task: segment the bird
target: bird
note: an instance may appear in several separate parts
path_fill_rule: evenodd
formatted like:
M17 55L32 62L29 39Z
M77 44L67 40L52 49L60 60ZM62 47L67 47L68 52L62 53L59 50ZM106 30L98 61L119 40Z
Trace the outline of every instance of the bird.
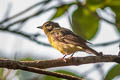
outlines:
M68 55L72 54L71 55L70 57L72 58L72 56L73 56L75 52L79 51L83 51L84 52L93 54L97 56L102 56L102 52L98 52L88 46L87 43L91 43L81 37L77 35L70 30L66 28L61 27L58 23L52 21L48 21L46 22L41 26L39 26L36 28L42 29L44 31L48 38L49 43L50 41L51 46L55 48L59 51L64 55L62 58L63 59Z

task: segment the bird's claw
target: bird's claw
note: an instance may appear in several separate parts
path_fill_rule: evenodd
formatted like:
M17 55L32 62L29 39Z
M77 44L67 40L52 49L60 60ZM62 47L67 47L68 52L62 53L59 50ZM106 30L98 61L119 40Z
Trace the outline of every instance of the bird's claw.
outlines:
M67 62L65 58L58 58L58 60L64 60L62 61Z

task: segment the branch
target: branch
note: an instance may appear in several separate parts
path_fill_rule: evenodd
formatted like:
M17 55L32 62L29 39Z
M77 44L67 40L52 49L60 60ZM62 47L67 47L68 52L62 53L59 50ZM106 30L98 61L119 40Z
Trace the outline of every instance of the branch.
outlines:
M7 59L0 59L0 66L5 66L3 68L8 68L8 69L20 69L20 70L29 71L30 72L38 73L38 74L45 74L45 75L54 76L54 77L58 77L58 78L64 78L69 80L83 80L82 78L79 77L76 77L71 75L66 75L67 74L57 73L57 72L50 72L50 71L47 71L43 69L35 68L33 67L26 66L21 64L20 62L17 62L17 61L11 61L11 60L7 60ZM10 63L10 64L7 64L7 63ZM1 62L2 60L3 62ZM15 64L15 65L14 64ZM14 65L14 66L13 66Z
M49 46L51 46L49 44L38 41L36 38L37 37L36 34L30 34L20 31L10 30L6 28L0 28L0 31L8 32L16 34L24 37L32 41L42 45Z
M42 74L53 76L61 78L63 78L71 80L83 80L80 78L76 77L62 74L54 72L46 71L42 69L46 68L50 68L57 67L66 66L77 65L75 66L79 65L92 63L105 62L115 62L120 63L120 58L119 56L111 55L105 55L103 56L97 56L81 57L74 57L70 59L68 58L66 58L66 62L63 60L58 59L52 60L47 60L39 61L41 60L31 61L17 61L5 59L0 59L0 68L16 69L20 69L23 70L37 73Z
M18 23L20 23L28 20L29 19L30 19L39 15L52 9L57 8L55 7L51 7L47 9L42 9L33 14L28 16L28 17L23 18L13 22L13 23L7 25L6 28L8 28Z
M103 56L96 56L82 57L73 57L72 59L66 58L66 62L62 60L57 59L53 60L38 61L27 62L23 62L24 64L25 65L33 67L42 68L42 69L46 68L50 68L53 67L51 68L55 67L68 66L76 65L74 66L80 65L92 63L105 62L115 62L120 63L120 57L119 56L111 55L107 55Z
M70 80L84 80L82 78L73 76L72 75L68 75L60 73L47 71L45 70L32 67L30 67L22 65L18 65L18 67L16 68L23 70L32 72L40 74L43 74L56 77L60 78L64 78Z
M7 18L0 22L0 24L2 24L17 17L20 16L25 13L38 6L41 4L44 4L48 2L48 0L44 0L46 1L39 2L35 4L24 10L8 18Z
M120 39L117 40L106 42L96 44L92 44L91 46L98 47L102 46L106 46L118 43L120 42Z
M26 66L34 67L42 69L47 68L59 67L64 66L69 66L76 65L74 66L80 65L92 63L105 62L113 62L120 63L120 57L119 56L111 55L106 55L102 56L95 56L81 57L74 57L70 59L69 58L65 58L66 62L65 61L60 59L48 60L42 60L28 61L16 61L5 59L0 59L0 66L1 68L5 68L16 69L17 65L18 64L22 64Z
M12 3L8 3L8 5L3 18L5 19L9 17L12 7Z

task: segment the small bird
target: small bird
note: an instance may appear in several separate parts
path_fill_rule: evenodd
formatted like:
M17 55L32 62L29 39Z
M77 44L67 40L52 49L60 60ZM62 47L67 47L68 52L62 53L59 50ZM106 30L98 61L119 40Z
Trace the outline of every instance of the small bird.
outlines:
M85 52L94 54L98 56L102 56L102 53L99 53L88 46L87 43L89 43L88 41L77 35L72 32L71 30L61 27L60 26L59 24L51 21L47 21L49 22L45 22L42 26L36 27L42 29L43 29L48 38L49 41L52 46L58 50L63 54L64 54L63 60L64 59L66 55L72 54L70 57L72 58L73 55L76 51L83 51Z

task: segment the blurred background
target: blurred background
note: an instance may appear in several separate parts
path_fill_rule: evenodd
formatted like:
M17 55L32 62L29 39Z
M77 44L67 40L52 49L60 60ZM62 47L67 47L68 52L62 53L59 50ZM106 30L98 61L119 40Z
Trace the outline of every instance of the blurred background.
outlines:
M103 52L104 55L118 55L120 38L119 39L120 31L120 0L0 0L0 56L1 58L5 58L13 60L44 60L55 59L63 57L63 56L60 52L55 49L51 47L47 39L47 38L42 30L36 28L36 27L41 25L45 22L51 20L60 24L60 26L70 29L75 33L80 36L81 36L92 43L94 43L89 45L89 46L93 48L99 52ZM47 70L68 74L85 78L87 80L120 80L120 65L119 65L115 63L98 63L94 64L86 64L78 66L59 67L55 68L50 68ZM63 79L32 73L19 70L0 69L0 80L63 80ZM85 52L76 52L74 56L81 57L90 56L94 56L94 55L83 53Z

